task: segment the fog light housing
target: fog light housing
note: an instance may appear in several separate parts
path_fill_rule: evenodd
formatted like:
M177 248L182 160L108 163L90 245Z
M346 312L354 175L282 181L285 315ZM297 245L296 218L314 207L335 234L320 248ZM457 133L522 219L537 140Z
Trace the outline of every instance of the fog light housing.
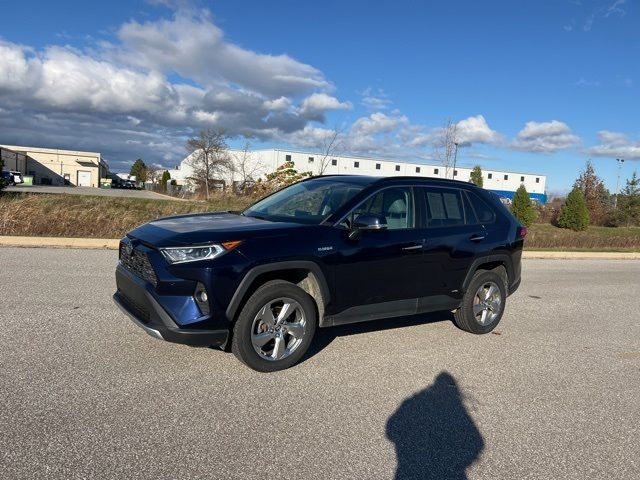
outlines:
M208 296L205 286L199 282L197 285L193 296L200 310L203 315L209 315L210 311Z

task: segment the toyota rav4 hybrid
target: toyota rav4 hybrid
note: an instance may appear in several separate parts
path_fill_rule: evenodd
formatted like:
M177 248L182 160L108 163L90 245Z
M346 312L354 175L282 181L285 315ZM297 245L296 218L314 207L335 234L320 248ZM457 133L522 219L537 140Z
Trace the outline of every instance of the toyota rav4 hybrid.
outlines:
M120 242L115 302L137 325L156 338L196 346L215 346L230 350L246 365L261 372L285 369L299 362L309 347L317 328L440 310L453 311L457 327L479 335L493 330L503 315L506 299L520 284L522 246L526 232L495 195L471 184L450 180L405 177L385 178L340 175L315 177L296 183L264 198L242 212L221 212L175 216L152 221L129 232Z

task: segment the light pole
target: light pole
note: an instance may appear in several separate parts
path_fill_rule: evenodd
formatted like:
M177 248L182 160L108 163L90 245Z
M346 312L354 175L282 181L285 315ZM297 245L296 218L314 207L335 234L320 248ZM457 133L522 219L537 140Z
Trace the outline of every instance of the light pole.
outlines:
M614 208L617 208L617 203L619 192L619 185L621 168L624 162L624 159L618 158L616 160L618 167L617 178L616 187L615 194L616 192L614 204Z
M455 147L454 156L454 161L453 168L452 179L455 179L456 173L457 152L458 150L458 142L454 142Z

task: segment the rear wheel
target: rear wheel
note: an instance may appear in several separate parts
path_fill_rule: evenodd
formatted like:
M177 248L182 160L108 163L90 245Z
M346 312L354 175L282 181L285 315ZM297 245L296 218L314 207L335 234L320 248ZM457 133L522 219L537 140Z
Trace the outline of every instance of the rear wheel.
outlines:
M232 344L232 351L240 360L252 369L263 372L270 372L289 368L298 362L306 352L314 336L317 324L317 315L313 298L298 286L282 280L276 280L265 283L250 297L242 309L234 328Z
M483 334L492 331L500 321L504 311L507 294L504 279L493 271L478 270L474 275L465 293L460 307L454 314L454 321L459 328L475 334Z

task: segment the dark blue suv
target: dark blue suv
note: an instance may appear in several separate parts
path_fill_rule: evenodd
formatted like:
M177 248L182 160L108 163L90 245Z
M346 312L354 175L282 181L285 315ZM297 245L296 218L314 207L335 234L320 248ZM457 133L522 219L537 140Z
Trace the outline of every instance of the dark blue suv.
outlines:
M519 288L522 245L526 231L493 194L471 184L448 180L406 177L384 178L339 175L317 177L301 181L264 198L242 212L220 212L169 217L150 222L129 232L120 244L115 301L146 333L164 340L198 346L217 346L231 349L237 357L254 370L273 371L292 366L302 358L313 339L315 328L441 310L453 310L455 323L464 330L478 334L490 332L501 320L507 296Z

